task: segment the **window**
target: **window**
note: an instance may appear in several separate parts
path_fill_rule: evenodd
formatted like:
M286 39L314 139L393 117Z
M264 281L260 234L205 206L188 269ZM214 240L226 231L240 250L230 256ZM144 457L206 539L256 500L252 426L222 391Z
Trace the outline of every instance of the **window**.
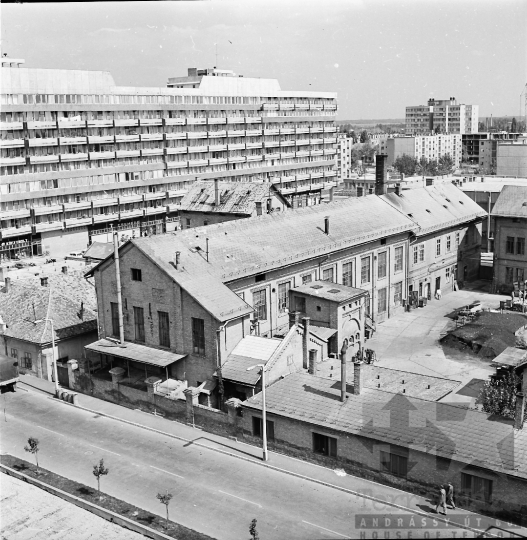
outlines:
M295 296L295 311L303 313L307 312L306 311L306 301L305 297L301 297Z
M141 269L132 268L131 271L131 277L132 281L142 281L142 273Z
M418 246L414 246L413 249L413 263L416 264L418 263Z
M456 248L458 248L460 244L460 234L461 233L457 232L455 234L455 244Z
M419 245L419 261L422 262L425 260L425 247L424 243Z
M169 315L167 312L159 311L158 312L159 336L159 342L160 346L170 348L170 342L169 319Z
M191 228L191 219L187 218L186 221L186 226L187 230L189 228Z
M450 279L450 267L447 267L446 270L446 280L449 281Z
M387 252L383 252L378 254L378 278L381 279L386 277L387 273L386 265L387 259Z
M145 340L144 316L144 312L143 308L133 306L134 316L134 320L135 340L137 341L144 342Z
M519 255L525 255L525 238L520 237L516 237L516 254Z
M408 461L408 457L400 455L390 452L382 451L380 452L381 458L381 468L386 471L394 475L398 476L407 477Z
M484 500L486 502L491 502L492 492L492 480L487 479L466 473L461 473L461 493L472 499Z
M399 282L394 284L394 302L395 306L397 306L401 305L402 301L402 282Z
M289 307L289 299L290 281L284 283L278 284L278 308L280 313L285 312Z
M446 238L446 251L449 252L451 251L451 237L449 234Z
M516 279L515 281L519 282L523 282L524 280L524 269L522 268L516 268Z
M262 203L258 201L254 204L256 204L256 215L258 216L262 215Z
M313 451L318 454L320 454L331 457L337 457L337 439L335 438L324 435L317 433L313 433Z
M505 267L506 274L505 277L505 282L508 283L512 283L513 281L513 268L509 267Z
M200 355L205 355L205 341L204 320L200 318L196 318L192 317L192 329L193 351L194 353Z
M506 253L510 254L514 254L514 237L507 236L506 239Z
M367 257L361 258L361 284L368 283L370 282L370 258L369 256Z
M257 320L267 320L266 290L265 289L261 289L263 290L253 292L253 306Z
M255 276L255 282L261 282L265 281L266 277L266 275L264 274L260 274Z
M387 306L387 288L383 288L378 290L378 313L381 313L386 312Z
M436 241L436 256L440 256L441 254L441 238L437 238Z
M324 281L328 281L333 282L334 280L334 269L332 268L325 268L327 269L323 269L322 278Z
M263 418L253 416L252 418L253 436L261 438L263 437ZM274 441L275 436L274 435L274 422L266 419L267 437L267 441Z
M347 262L349 263L344 263L342 266L342 284L348 286L353 286L352 271L352 262Z
M310 282L312 282L312 275L310 274L306 275L303 275L302 278L302 284L306 284Z
M112 336L116 336L116 337L120 336L119 323L119 319L118 304L113 302L111 302L111 312L112 332Z
M18 350L14 348L11 348L10 355L12 358L17 359L18 359Z
M24 351L22 358L22 366L23 368L32 369L32 357L31 353L25 352Z
M394 273L395 272L399 272L403 270L403 247L401 246L395 248Z

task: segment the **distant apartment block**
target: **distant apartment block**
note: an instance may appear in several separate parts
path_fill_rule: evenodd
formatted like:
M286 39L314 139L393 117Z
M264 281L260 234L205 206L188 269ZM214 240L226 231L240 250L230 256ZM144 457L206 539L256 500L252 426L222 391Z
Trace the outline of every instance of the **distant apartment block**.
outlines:
M478 164L483 168L496 167L496 154L498 141L507 140L517 140L521 133L496 132L497 133L487 132L482 132L478 133L467 133L462 135L462 152L463 160L474 164Z
M462 148L461 135L457 134L440 134L436 135L421 135L401 137L395 137L387 139L386 144L388 158L387 162L389 166L393 165L395 160L403 155L407 155L419 160L423 158L430 161L437 160L442 157L448 155L452 158L456 167L460 165L462 153Z
M452 133L456 134L473 133L477 133L478 129L478 105L472 105L458 104L456 99L453 97L446 100L441 100L429 99L427 105L412 106L406 107L406 134L411 135L433 133L437 128L440 133Z
M336 184L336 94L328 92L283 91L276 79L243 78L230 71L189 69L188 76L168 79L168 87L118 87L109 72L22 68L23 60L2 58L0 140L0 261L48 253L59 258L94 241L104 241L112 230L135 237L168 232L177 228L179 202L196 180L209 180L266 182L275 184L293 207L319 204L322 192Z
M352 160L351 159L351 149L354 143L354 139L343 133L337 134L337 160L338 182L341 183L350 176Z

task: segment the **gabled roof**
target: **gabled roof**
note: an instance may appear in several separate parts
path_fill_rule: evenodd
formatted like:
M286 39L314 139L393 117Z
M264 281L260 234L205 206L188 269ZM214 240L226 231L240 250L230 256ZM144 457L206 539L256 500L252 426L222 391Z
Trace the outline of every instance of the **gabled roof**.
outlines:
M440 185L425 187L402 191L400 195L393 193L380 196L383 200L414 221L419 228L416 235L424 235L445 228L459 225L487 215L481 207L456 186L450 183L440 184Z
M215 182L202 180L194 183L179 204L179 210L216 213L226 213L249 216L253 214L257 202L261 202L263 210L269 197L277 197L286 206L290 206L286 199L277 191L273 184L269 183L243 182L218 182L219 204L215 205Z
M87 259L92 259L101 261L105 259L114 252L114 247L112 243L97 242L93 242L82 256Z
M527 185L517 186L519 185L506 185L503 188L496 202L492 211L492 216L527 218Z
M414 449L452 459L472 465L505 472L509 475L527 478L527 429L515 430L512 421L497 418L487 414L456 406L409 397L380 390L364 388L358 396L348 392L345 402L340 402L340 382L301 373L294 373L266 388L266 406L268 414L286 417L317 426ZM262 393L258 394L241 403L243 408L258 410L262 409Z
M3 289L0 293L0 316L7 325L5 335L33 343L42 344L51 342L51 324L44 322L34 324L30 322L46 318L53 319L55 333L57 339L65 339L88 332L92 332L97 329L96 302L94 286L84 279L82 273L70 270L68 274L49 274L48 279L48 287L42 287L39 277L30 276L11 281L8 292Z

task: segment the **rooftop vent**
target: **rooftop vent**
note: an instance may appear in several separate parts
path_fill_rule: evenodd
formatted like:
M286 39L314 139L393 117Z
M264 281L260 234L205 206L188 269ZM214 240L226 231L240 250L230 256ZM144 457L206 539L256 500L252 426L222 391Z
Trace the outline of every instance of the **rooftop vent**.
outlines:
M312 285L311 288L316 289L320 289L324 287L321 285Z
M432 212L428 209L426 209L426 212L430 213Z
M328 290L328 293L332 293L335 294L340 292L340 290L338 289L332 289Z

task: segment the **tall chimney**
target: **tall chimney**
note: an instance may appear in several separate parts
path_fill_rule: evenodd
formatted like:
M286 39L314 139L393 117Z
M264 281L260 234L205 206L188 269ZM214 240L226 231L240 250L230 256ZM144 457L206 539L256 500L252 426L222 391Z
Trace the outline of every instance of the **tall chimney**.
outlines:
M63 274L67 274L68 272L68 267L66 266L62 266L62 272Z
M290 329L293 325L297 325L297 327L300 323L300 317L301 313L299 312L289 312L289 327Z
M395 194L398 196L402 195L401 194L401 184L399 183L397 183L395 187Z
M362 384L362 362L354 362L354 382L353 393L358 396L361 392Z
M216 177L214 180L215 198L215 206L218 207L220 203L219 188L219 181Z
M85 302L81 301L80 312L80 319L83 320L84 312L84 303Z
M378 154L376 157L376 170L375 193L377 195L383 195L387 193L387 154Z
M525 409L524 396L523 392L518 392L516 395L516 404L514 420L514 428L519 430L523 428L524 420L524 411Z
M310 330L310 317L304 317L302 319L304 327L303 342L303 367L308 369L308 349Z
M48 277L41 277L40 279L42 288L43 287L47 287L48 285Z
M341 361L341 402L344 402L346 398L346 382L347 378L346 371L346 361L348 344L346 339L343 343L340 353Z
M180 261L180 252L178 251L176 251L174 259L174 264L176 271L179 267Z
M329 216L325 216L324 219L324 231L326 235L329 235Z
M10 277L6 277L5 280L5 288L4 292L7 293L10 291L11 283L11 279Z
M309 352L309 360L308 373L314 375L316 374L317 352L317 349L310 349Z

